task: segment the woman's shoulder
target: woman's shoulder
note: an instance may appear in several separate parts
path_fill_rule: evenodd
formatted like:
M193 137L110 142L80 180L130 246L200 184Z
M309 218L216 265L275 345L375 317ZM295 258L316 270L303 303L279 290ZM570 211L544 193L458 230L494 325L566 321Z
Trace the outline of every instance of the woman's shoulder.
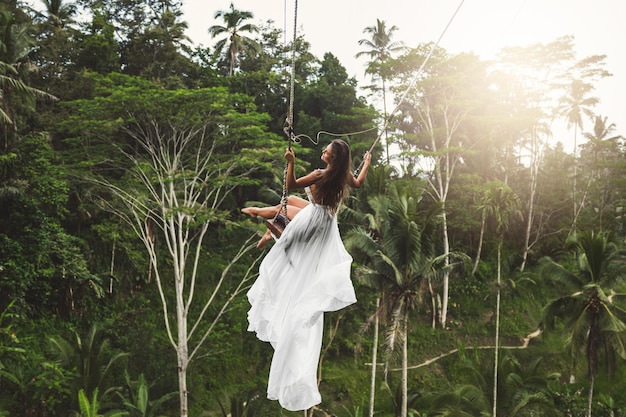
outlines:
M293 189L298 188L302 188L318 183L323 178L323 174L318 170L313 170L304 176L297 179L295 183L289 188Z
M312 175L318 178L319 178L323 177L326 171L326 169L321 168L317 168L311 172L311 176Z

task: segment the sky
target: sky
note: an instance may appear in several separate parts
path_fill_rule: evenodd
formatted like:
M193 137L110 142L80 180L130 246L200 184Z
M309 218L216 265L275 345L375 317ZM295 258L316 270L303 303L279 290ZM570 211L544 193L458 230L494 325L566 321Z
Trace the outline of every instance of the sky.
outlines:
M441 37L439 45L450 53L473 52L484 59L490 59L505 46L527 46L537 43L548 43L567 35L574 36L575 51L579 59L593 55L606 55L606 69L614 75L598 83L593 94L601 100L593 111L617 126L614 133L626 136L626 49L622 43L626 40L626 0L306 0L297 0L297 30L311 45L311 52L320 59L327 52L333 53L346 68L350 76L356 77L360 84L365 85L364 69L367 59L354 57L362 48L357 43L361 39L370 37L362 31L367 27L375 25L377 19L385 20L387 27L394 25L398 28L392 40L402 41L411 48L425 42L435 42ZM224 23L213 18L216 11L230 9L231 0L183 0L184 19L189 25L187 35L195 45L214 46L207 30L210 25ZM295 0L232 0L236 9L254 13L253 23L261 24L271 19L277 28L285 30L288 42L293 38ZM582 131L592 131L593 125L586 121Z

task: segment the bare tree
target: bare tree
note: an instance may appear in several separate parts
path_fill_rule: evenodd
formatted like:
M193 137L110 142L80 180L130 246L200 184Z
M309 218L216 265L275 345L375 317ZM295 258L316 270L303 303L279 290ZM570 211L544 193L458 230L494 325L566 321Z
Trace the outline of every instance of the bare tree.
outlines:
M255 259L234 285L226 289L226 280L232 267L256 246L252 242L256 235L250 236L224 268L197 315L190 315L201 259L206 254L202 244L212 221L227 218L220 208L225 198L233 189L239 178L247 176L249 172L236 172L238 165L235 158L227 162L219 161L215 154L216 141L207 139L207 126L187 128L163 127L154 122L145 127L138 126L137 130L128 132L140 147L137 155L125 152L132 165L131 173L138 186L117 186L108 181L98 181L117 198L104 204L129 225L144 244L150 260L152 272L159 290L167 336L177 355L177 362L181 417L188 417L188 404L186 376L189 365L233 300L247 289L255 273L260 256ZM167 297L165 287L173 285L175 298ZM210 307L218 312L211 316L207 315ZM169 258L166 266L160 264L164 257ZM169 314L172 304L176 315Z
M447 205L458 165L463 165L464 157L481 138L472 134L472 126L477 115L481 99L477 91L482 91L485 66L479 62L478 57L467 55L449 55L440 49L435 49L434 57L430 60L428 72L408 95L407 104L403 108L402 130L408 132L405 142L398 140L409 169L420 168L427 182L430 196L440 208L441 250L445 257L453 256L449 234L449 210ZM441 280L441 293L436 295L436 309L433 309L434 327L438 319L442 328L446 329L450 279L449 266L451 261L447 259L443 268L445 272ZM424 59L419 48L415 51L416 63ZM472 71L464 70L472 67Z
M432 176L427 179L433 196L443 209L441 213L442 244L446 267L450 264L448 257L451 251L448 233L448 221L445 207L448 197L451 183L455 170L462 158L462 152L460 147L457 143L458 139L456 134L466 116L466 112L451 103L451 99L445 99L440 103L431 104L428 98L423 98L421 106L416 112L420 119L422 125L426 127L425 132L428 138L431 151L429 155L433 164ZM439 320L442 328L446 328L449 291L449 273L446 269L443 278L442 303L440 307ZM437 120L442 120L441 126L438 126Z
M529 199L527 205L526 222L524 238L524 246L522 257L522 262L520 266L520 271L524 271L528 259L528 255L532 246L530 241L533 230L533 225L535 222L535 198L537 193L539 172L544 156L547 142L541 132L536 129L532 130L528 147L530 159L529 164L530 179L529 184Z

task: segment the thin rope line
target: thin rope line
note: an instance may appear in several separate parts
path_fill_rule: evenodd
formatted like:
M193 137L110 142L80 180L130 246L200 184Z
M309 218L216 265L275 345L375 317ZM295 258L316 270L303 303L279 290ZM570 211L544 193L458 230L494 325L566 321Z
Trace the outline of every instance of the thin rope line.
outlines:
M284 0L283 15L283 45L286 46L287 44L287 0Z
M373 130L378 129L378 125L368 129L366 129L359 131L343 133L334 133L326 131L319 131L316 136L316 141L311 141L317 145L320 141L320 136L322 135L326 135L335 137L339 137L357 135L363 134Z

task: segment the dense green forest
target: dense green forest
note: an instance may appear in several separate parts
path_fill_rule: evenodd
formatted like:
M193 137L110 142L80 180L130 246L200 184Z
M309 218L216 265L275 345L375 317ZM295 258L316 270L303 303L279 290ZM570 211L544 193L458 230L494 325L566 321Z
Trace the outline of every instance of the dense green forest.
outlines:
M247 331L248 291L265 251L255 248L265 224L240 212L244 206L278 204L283 188L284 150L292 138L300 174L318 166L320 152L336 136L350 142L355 168L370 147L375 155L364 187L353 191L338 215L342 237L354 260L352 271L358 303L327 316L319 372L323 402L305 416L501 416L626 416L626 217L626 143L607 118L595 112L594 84L607 75L604 56L578 57L572 37L559 38L550 43L506 48L491 62L470 53L452 54L432 43L409 47L394 37L394 22L374 21L355 48L355 59L363 60L370 85L358 85L335 55L313 56L304 33L285 44L282 30L233 5L227 10L216 10L207 28L215 47L194 47L186 36L180 1L161 0L41 0L35 9L17 0L1 0L0 13L0 416L228 416L235 417L296 416L265 397L272 348ZM560 123L569 126L565 133L552 128ZM572 152L561 144L574 143Z

